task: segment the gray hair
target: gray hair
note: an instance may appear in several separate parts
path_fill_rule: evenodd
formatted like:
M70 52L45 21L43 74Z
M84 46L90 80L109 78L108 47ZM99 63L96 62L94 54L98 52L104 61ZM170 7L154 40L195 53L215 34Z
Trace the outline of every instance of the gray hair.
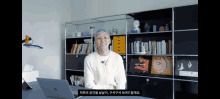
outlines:
M105 29L100 29L96 32L95 36L95 40L96 42L97 36L101 33L107 33L108 36L110 40L110 34L107 32L106 31Z

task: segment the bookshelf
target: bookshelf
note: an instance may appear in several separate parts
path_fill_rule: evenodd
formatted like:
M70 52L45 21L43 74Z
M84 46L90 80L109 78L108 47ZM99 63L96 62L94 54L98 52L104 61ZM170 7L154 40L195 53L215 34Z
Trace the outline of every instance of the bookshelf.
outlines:
M198 5L188 5L186 6L176 7L156 10L150 11L146 11L131 13L109 16L90 19L86 20L76 21L66 23L65 34L66 35L65 46L65 78L70 84L70 76L73 75L83 76L84 64L84 59L89 53L79 54L70 53L73 44L86 43L82 40L87 39L91 39L92 44L94 44L94 35L84 36L78 37L75 35L76 31L79 32L89 31L89 33L95 33L98 29L103 28L108 32L113 30L111 29L117 29L118 34L110 34L111 41L116 36L126 36L126 49L125 54L120 54L123 59L126 72L127 82L127 89L139 89L143 91L143 96L145 97L169 99L179 99L182 97L189 99L193 99L198 98L198 76L180 76L178 67L182 60L190 60L190 61L194 60L198 61ZM132 53L131 48L131 43L138 40L142 42L157 41L165 40L166 44L171 40L171 53L161 54L154 54L150 53L146 54L136 54ZM171 63L172 65L172 74L170 75L152 74L152 64L153 57L159 56L168 57L172 59ZM134 73L129 71L131 67L131 60L139 57L143 57L148 60L149 60L147 73L143 73L137 72ZM133 28L133 20L139 20L141 32L138 34L129 33ZM159 31L159 26L164 26L169 23L169 30L167 31ZM151 28L149 32L146 32L144 28L145 23L148 23ZM153 32L153 25L156 25L156 32ZM91 31L90 26L96 27ZM185 61L184 66L189 65ZM198 74L198 64L196 68ZM92 52L95 50L92 46ZM192 62L193 66L196 64ZM171 20L173 24L170 24ZM189 73L195 73L194 71ZM197 91L193 91L194 88ZM112 43L109 45L112 46ZM154 90L161 90L157 91Z

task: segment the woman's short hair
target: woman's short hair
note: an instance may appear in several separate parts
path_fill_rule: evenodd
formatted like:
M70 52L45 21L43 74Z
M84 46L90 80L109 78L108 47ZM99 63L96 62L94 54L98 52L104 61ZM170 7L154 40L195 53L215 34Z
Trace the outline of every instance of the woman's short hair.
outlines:
M97 36L98 34L103 33L107 33L107 34L110 40L110 34L104 29L100 29L96 32L95 36L95 40L96 42Z

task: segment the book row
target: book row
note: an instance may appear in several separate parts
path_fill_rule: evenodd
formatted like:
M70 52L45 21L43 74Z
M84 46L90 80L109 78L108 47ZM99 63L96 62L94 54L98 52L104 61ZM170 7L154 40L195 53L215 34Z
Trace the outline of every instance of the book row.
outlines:
M84 43L82 44L73 44L72 48L70 53L81 54L86 54L87 52L87 54L92 52L92 46L89 42L89 44Z
M147 42L137 41L131 42L131 53L147 52L147 54L172 54L172 41L170 40L167 41L169 42L165 42L165 40L161 40L163 41L151 41Z

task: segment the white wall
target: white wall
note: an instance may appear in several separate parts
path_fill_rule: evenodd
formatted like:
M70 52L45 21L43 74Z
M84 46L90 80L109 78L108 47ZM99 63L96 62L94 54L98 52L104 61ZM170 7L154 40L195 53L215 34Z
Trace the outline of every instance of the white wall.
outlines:
M46 78L61 79L61 75L64 70L63 62L62 62L64 50L63 51L64 45L64 31L65 25L64 27L64 22L71 21L71 8L72 0L22 0L22 40L25 39L25 35L29 35L34 41L33 45L38 45L43 47L43 49L29 48L23 46L23 43L22 46L22 71L24 68L25 64L29 64L34 66L34 70L35 70L39 71L39 77L42 78Z
M189 5L198 4L198 0L73 0L73 4L72 8L71 19L72 21L79 20L94 18L99 17L107 16L111 15L124 14L128 13L144 11L160 9L167 8L176 7L180 6Z

